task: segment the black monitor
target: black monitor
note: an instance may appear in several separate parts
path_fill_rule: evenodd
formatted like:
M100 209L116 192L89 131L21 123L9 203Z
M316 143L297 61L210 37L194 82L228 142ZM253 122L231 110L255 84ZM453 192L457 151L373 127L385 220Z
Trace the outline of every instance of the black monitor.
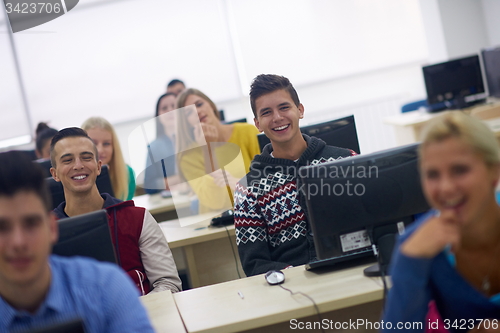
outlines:
M323 140L329 145L334 146L351 149L359 154L360 150L359 145L354 116L352 115L346 117L317 124L306 126L300 128L301 132L310 136L314 136ZM270 140L262 133L257 136L261 152L266 144L270 143Z
M65 201L64 190L61 182L55 181L52 177L48 177L46 180L47 185L49 188L52 198L52 204L54 210L61 202ZM101 169L101 173L96 180L96 184L100 193L107 193L114 197L114 192L112 186L110 177L108 167L107 165L103 165Z
M59 237L58 241L53 247L53 254L64 256L82 256L91 257L100 261L105 261L115 263L117 262L114 246L112 240L108 223L108 219L106 209L93 212L73 217L62 219L58 221L59 231Z
M482 57L486 79L490 96L499 97L500 99L500 46L498 47L490 48L482 50Z
M422 67L427 94L427 98L428 104L434 112L445 109L461 109L475 104L484 102L486 97L485 87L483 81L478 54L471 56L432 65Z
M305 197L306 211L313 233L318 260L325 260L327 265L330 258L340 258L359 257L358 253L364 256L373 256L372 243L378 244L381 238L390 235L389 243L394 244L395 235L402 230L404 226L413 221L413 216L429 209L421 187L418 166L418 143L364 155L360 155L319 165L300 168L298 187ZM391 253L390 248L383 253Z
M75 320L66 321L61 323L53 324L41 328L37 328L23 331L19 333L85 333L83 321L80 319L73 319Z

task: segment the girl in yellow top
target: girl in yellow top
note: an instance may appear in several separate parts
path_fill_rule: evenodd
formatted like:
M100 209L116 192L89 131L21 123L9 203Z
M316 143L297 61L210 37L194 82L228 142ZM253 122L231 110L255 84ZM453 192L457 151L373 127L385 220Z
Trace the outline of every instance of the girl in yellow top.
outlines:
M213 101L200 91L196 89L191 88L184 91L177 99L177 108L184 108L178 110L177 123L177 146L179 170L181 177L188 181L191 187L199 198L199 213L211 211L233 209L233 192L237 181L244 177L249 170L250 164L254 156L260 153L257 136L259 132L255 126L245 123L221 124L219 113Z

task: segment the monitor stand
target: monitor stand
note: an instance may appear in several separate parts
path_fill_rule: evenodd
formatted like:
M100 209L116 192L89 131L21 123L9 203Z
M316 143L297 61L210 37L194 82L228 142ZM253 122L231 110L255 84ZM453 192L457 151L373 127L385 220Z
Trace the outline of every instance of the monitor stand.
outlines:
M368 277L377 277L382 276L382 271L385 277L388 273L388 267L390 262L396 239L396 233L389 233L382 236L377 239L378 253L378 263L364 269L364 275Z
M381 275L380 267L378 263L375 264L364 269L364 275L368 277L380 277ZM386 267L385 265L383 271L385 276L386 274L387 276L388 269L387 265Z

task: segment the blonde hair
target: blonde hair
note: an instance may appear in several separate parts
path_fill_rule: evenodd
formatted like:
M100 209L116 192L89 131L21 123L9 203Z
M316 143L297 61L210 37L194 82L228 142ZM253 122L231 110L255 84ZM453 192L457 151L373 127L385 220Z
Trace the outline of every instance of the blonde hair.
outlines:
M190 88L185 90L177 97L176 104L176 108L180 108L186 106L186 101L189 95L195 95L201 98L206 100L212 108L216 117L220 120L220 115L214 102L207 96L204 93L197 89L193 88Z
M128 191L129 177L127 167L124 160L118 138L114 129L110 123L105 119L101 117L91 117L84 122L81 127L83 130L87 131L94 128L99 128L111 133L113 148L113 153L109 165L109 169L111 181L115 197L121 200L126 200L128 196Z
M492 166L500 164L499 147L498 142L493 132L480 120L459 111L452 111L436 118L426 127L422 133L422 142L419 148L419 156L422 157L422 150L430 144L442 141L449 138L456 138L461 140L472 148L475 152L479 154L487 165Z
M188 150L194 147L195 141L194 130L187 120L187 116L178 114L176 117L176 125L177 131L176 142L177 162L179 166L184 153ZM191 95L195 95L207 101L213 110L216 117L220 120L220 114L214 102L200 90L193 88L185 89L177 98L176 103L176 109L185 107L187 98ZM184 181L186 180L181 170L179 168L179 175ZM205 163L208 163L209 157L205 155ZM210 168L208 164L205 166L207 173ZM175 112L181 112L185 110L178 110Z

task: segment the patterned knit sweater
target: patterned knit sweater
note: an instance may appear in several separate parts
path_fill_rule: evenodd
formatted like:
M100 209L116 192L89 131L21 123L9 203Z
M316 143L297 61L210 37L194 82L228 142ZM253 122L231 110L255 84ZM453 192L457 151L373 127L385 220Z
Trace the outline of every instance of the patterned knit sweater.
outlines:
M319 164L351 156L357 154L351 150L330 146L320 139L303 135L307 145L306 149L297 161L275 158L270 155L273 149L271 144L265 145L262 154L256 156L252 162L249 173L237 184L234 197L235 207L234 212L236 236L236 240L242 265L247 276L264 273L270 270L279 270L291 265L296 266L304 264L316 258L313 241L306 215L302 206L304 202L303 193L298 193L297 184L298 169L303 166Z

